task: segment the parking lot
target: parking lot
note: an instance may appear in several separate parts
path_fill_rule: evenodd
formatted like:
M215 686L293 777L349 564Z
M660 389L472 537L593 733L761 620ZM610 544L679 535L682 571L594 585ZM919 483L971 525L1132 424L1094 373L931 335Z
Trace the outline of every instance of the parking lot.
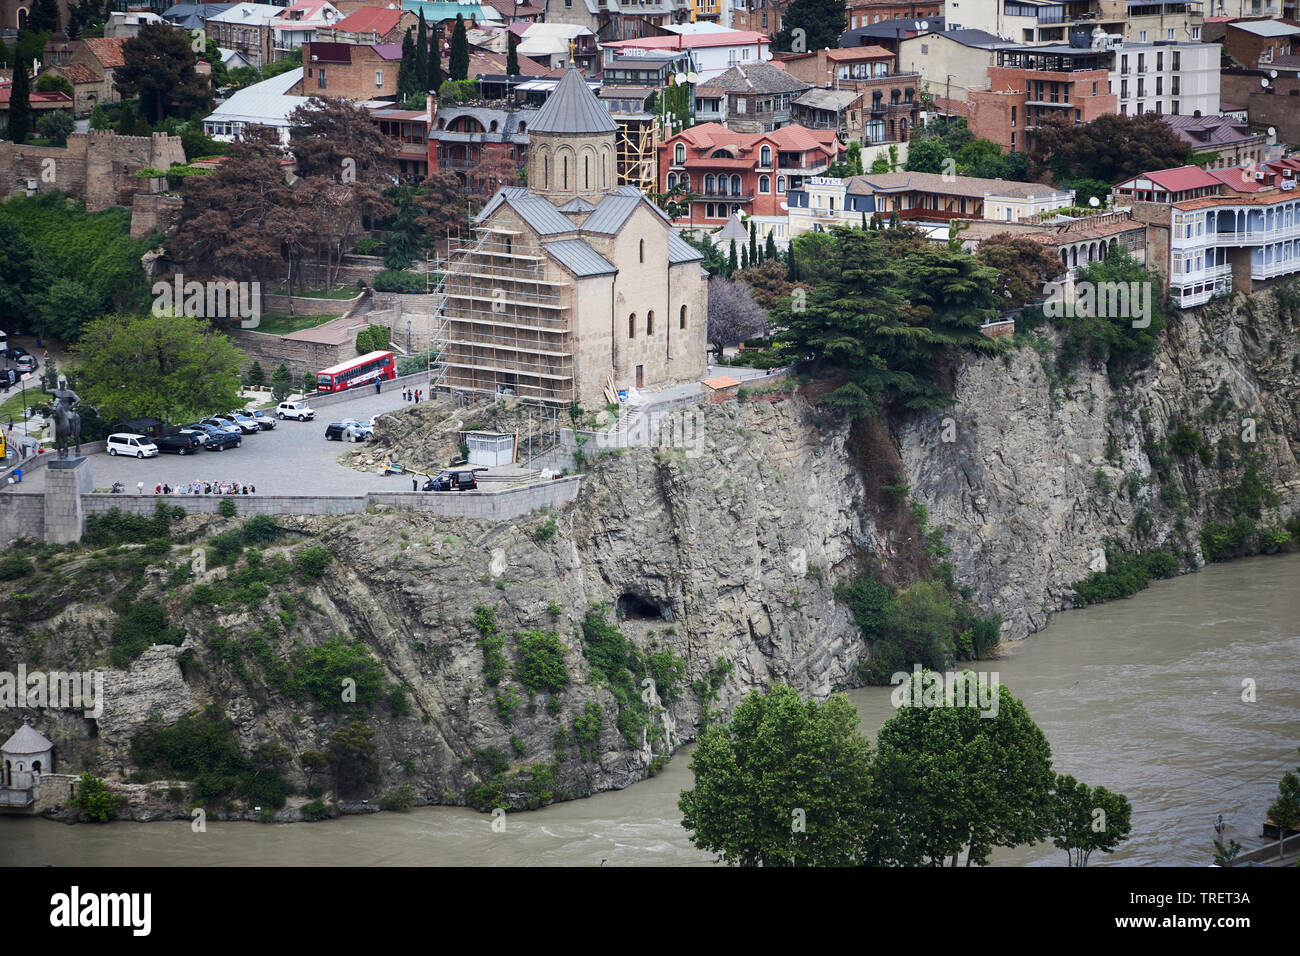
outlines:
M337 459L347 451L365 446L325 440L324 435L327 424L349 418L362 420L404 406L399 389L391 387L377 395L369 389L346 401L317 408L314 421L279 420L273 430L243 436L242 446L218 452L204 449L189 455L164 454L140 460L98 452L88 456L95 488L106 489L119 480L129 493L135 493L140 481L148 494L160 483L176 485L198 481L223 481L254 485L257 494L349 495L373 491L410 491L409 479L361 472L338 463ZM43 491L45 468L33 471L20 486L9 486L7 490Z

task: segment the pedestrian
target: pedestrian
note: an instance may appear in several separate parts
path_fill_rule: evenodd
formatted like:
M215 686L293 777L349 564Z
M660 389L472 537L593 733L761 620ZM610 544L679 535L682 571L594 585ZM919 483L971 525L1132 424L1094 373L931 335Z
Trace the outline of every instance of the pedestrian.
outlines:
M211 494L212 491L211 484L207 482L204 483L203 492L205 494Z
M381 392L382 379L377 376L374 382L376 394L380 394Z
M250 494L255 494L255 486L251 485L250 486Z
M421 398L421 390L417 388L415 391L415 395L414 400L417 406Z
M162 487L160 484L155 486L155 494L158 495L162 493Z
M137 486L138 494L143 494L144 486L142 481L138 481Z
M413 492L418 491L418 477L414 476L412 478L412 488Z
M402 395L403 401L410 401L410 387L403 387ZM11 429L12 427L12 418L11 420Z

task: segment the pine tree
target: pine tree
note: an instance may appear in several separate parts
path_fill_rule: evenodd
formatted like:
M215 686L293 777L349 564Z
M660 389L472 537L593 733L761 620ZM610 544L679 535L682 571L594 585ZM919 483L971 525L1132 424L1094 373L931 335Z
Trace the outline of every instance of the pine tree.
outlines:
M449 55L449 73L452 80L463 81L467 79L469 60L469 53L465 20L463 14L458 13L454 27Z
M846 29L845 4L840 0L791 0L782 19L782 28L772 39L772 50L808 52L827 48L834 49L839 47L839 37ZM795 34L794 30L802 30L803 34ZM795 51L795 45L802 48Z
M738 269L739 264L735 239L730 239L730 247L728 261L728 278Z
M777 259L779 255L774 238L773 232L769 230L766 240L763 259L768 260L772 260Z
M413 74L416 80L417 89L424 86L428 75L429 39L428 30L422 8L419 15L415 45L413 67Z
M30 85L26 67L21 62L14 67L8 118L8 125L5 132L5 138L19 144L24 142L31 128Z
M758 265L758 250L756 238L756 223L751 219L749 226L749 235L748 258L749 264Z
M509 34L506 72L511 77L520 75L520 69L517 51L518 37L513 32Z
M863 230L868 229L868 222L864 209L862 212L862 226Z

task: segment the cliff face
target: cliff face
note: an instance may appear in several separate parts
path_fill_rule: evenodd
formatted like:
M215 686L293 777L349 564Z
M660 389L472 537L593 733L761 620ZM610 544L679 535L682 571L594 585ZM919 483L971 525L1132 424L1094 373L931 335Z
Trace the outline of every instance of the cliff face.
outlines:
M851 681L866 648L831 588L869 556L888 571L915 559L914 528L881 502L863 471L898 469L949 545L957 583L972 587L976 604L1005 618L1004 636L1023 637L1070 603L1070 585L1101 565L1107 538L1132 547L1168 546L1198 554L1198 530L1213 514L1217 494L1241 480L1243 452L1258 451L1260 474L1282 499L1274 517L1294 514L1300 505L1295 324L1271 294L1209 307L1169 328L1154 363L1118 390L1101 370L1082 369L1063 382L1033 348L969 363L958 374L954 409L894 423L881 448L863 449L847 424L797 398L708 406L703 454L670 448L606 453L586 467L580 500L566 512L489 525L402 511L333 518L283 518L291 536L264 549L267 559L315 539L334 557L320 581L297 581L260 605L205 608L190 600L193 586L165 588L166 568L187 560L190 544L157 557L138 598L157 598L187 634L182 647L154 645L126 670L107 671L105 715L92 725L78 713L46 711L33 715L56 744L61 772L89 768L121 780L130 773L129 742L153 713L166 722L213 703L232 719L242 748L277 741L295 755L323 748L342 718L276 692L251 656L243 666L212 642L213 628L232 637L264 632L266 618L293 607L270 641L270 657L286 658L341 633L361 636L391 684L408 687L412 713L394 717L381 703L371 713L383 782L371 794L409 780L423 801L461 802L476 784L496 778L510 801L519 803L544 769L545 790L560 799L627 785L654 770L655 759L696 734L708 711L727 713L747 691L777 679L817 697ZM98 560L74 553L26 616L8 612L0 623L0 666L103 668L115 615L105 606L126 580L100 576L91 588L77 569ZM631 738L620 729L620 701L583 652L582 621L599 604L621 612L620 631L644 654L669 651L685 665L672 700ZM521 632L554 631L562 644L570 681L562 692L529 694L514 674ZM494 607L508 668L499 686L488 682L475 607ZM1175 454L1162 444L1178 424L1195 425L1208 454ZM589 747L572 743L576 722L594 703L603 717ZM186 518L192 534L223 530L221 518ZM307 779L297 759L286 773L301 788ZM1257 442L1241 442L1245 419L1252 419ZM220 581L228 572L216 568L201 581Z

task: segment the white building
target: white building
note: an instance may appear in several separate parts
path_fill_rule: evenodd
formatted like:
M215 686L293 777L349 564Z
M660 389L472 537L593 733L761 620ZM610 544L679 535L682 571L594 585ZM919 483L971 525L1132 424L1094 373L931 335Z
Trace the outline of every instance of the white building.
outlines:
M0 788L20 790L25 790L39 783L40 774L53 772L53 743L28 724L24 724L0 746Z
M709 30L664 36L634 39L602 44L602 48L611 48L635 57L637 50L678 50L689 51L694 69L702 83L711 80L733 66L771 60L770 38L765 34L753 31L724 30L720 31Z
M343 18L343 14L326 0L300 0L283 10L271 22L274 39L275 59L282 59L285 53L314 40L317 29L332 28Z
M1119 115L1133 116L1148 112L1177 115L1217 115L1219 111L1221 45L1216 43L1125 43L1114 51L1114 60L1108 91L1118 96Z
M287 143L289 138L289 115L296 107L307 104L309 97L290 95L286 92L303 79L303 68L299 67L238 91L204 119L205 134L219 141L229 142L242 135L245 127L251 125L262 125L278 129L283 142Z

